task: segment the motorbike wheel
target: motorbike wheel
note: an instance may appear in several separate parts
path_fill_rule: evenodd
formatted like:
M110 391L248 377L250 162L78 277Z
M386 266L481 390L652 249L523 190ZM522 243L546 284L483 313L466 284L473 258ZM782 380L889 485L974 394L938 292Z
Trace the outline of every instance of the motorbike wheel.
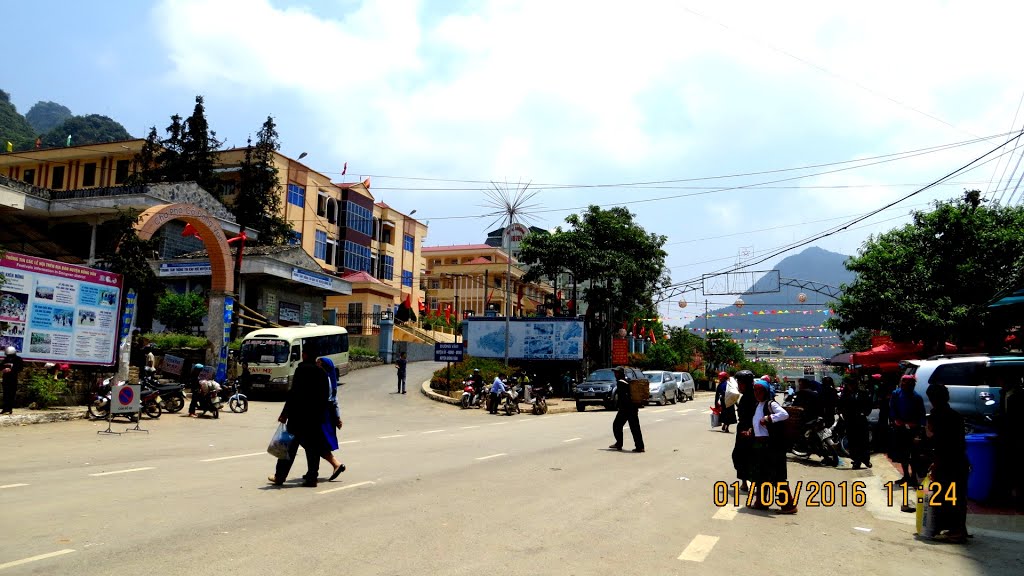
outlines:
M547 413L548 411L548 406L545 399L544 401L543 398L540 403L541 405L541 413L542 415Z
M504 408L506 415L511 416L513 411L512 403L507 401L505 402Z
M460 403L462 408L464 409L468 409L470 405L470 403L468 397L463 397Z
M803 447L794 446L789 450L792 454L798 457L804 458L808 458L811 454Z
M218 419L219 417L219 409L215 406L211 407L211 412L214 419Z
M160 417L162 413L162 409L159 404L155 401L149 401L142 406L142 413L148 417L152 419L156 419Z
M229 400L228 404L232 412L237 413L242 413L246 412L248 408L248 404L247 399L243 398L234 398L234 397Z
M185 405L184 398L180 396L171 396L164 401L164 407L168 413L175 413L179 412L183 409Z
M106 419L108 415L109 411L109 407L103 407L97 406L94 402L88 406L88 413L91 419Z

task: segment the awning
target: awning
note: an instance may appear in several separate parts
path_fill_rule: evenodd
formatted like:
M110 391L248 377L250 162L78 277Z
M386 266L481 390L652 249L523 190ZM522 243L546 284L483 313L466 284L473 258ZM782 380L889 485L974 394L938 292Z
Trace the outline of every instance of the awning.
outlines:
M1019 289L1010 293L998 298L987 306L990 308L1019 305L1024 304L1024 289Z
M891 369L894 365L898 366L899 361L904 360L921 358L925 352L922 344L911 342L886 342L867 351L850 354L849 364L857 366L866 366L887 368ZM947 341L944 352L948 353L955 352L958 348Z
M847 365L851 364L851 359L852 353L847 352L845 353L841 353L834 356L825 361L824 364L829 365Z

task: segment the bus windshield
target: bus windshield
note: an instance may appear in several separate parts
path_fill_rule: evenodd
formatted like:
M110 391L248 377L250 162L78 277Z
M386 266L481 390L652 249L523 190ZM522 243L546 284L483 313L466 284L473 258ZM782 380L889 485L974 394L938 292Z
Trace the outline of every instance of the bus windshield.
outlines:
M241 350L241 361L246 363L259 364L284 364L288 362L290 348L289 343L283 340L262 339L244 340Z

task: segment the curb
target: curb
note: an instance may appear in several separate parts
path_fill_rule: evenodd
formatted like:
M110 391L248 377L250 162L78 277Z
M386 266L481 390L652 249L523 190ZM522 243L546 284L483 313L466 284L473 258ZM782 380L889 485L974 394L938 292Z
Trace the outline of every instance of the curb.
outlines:
M439 393L430 388L430 379L421 383L421 393L429 399L435 401L457 406L461 404L459 400ZM547 414L551 414L575 412L575 402L560 400L549 403ZM522 408L522 413L526 414L530 413L530 407Z
M21 413L17 413L13 415L0 418L0 427L9 427L22 426L34 424L69 421L84 419L88 418L88 412L84 408L79 408L56 411L33 411L27 410Z

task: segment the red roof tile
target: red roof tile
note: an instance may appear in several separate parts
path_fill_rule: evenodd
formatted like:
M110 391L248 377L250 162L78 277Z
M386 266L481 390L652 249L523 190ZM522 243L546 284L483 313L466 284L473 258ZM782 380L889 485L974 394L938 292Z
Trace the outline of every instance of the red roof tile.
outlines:
M360 271L358 272L350 272L341 276L341 279L353 283L372 283L385 284L365 271Z
M422 248L422 252L435 252L461 250L491 250L496 249L501 250L499 248L485 244L466 244L464 245L436 246Z

